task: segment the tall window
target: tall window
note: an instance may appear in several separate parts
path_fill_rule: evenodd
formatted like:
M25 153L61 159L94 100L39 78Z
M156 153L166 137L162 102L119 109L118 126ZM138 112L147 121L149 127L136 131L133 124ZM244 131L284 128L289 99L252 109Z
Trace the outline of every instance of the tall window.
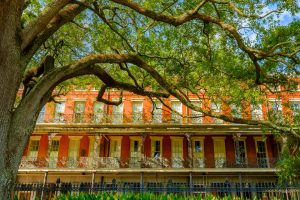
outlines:
M162 141L163 140L154 138L152 139L151 140L151 151L152 157L156 158L160 158L162 155Z
M59 140L52 140L51 143L50 152L49 163L49 167L51 168L56 167L58 155L59 147Z
M85 102L77 101L79 102L75 102L74 109L74 122L77 123L82 123L84 118L85 104Z
M95 123L99 123L103 122L104 118L104 104L101 102L94 102L93 109L93 122Z
M243 140L236 140L235 143L235 148L236 162L237 166L244 167L245 167L247 163L246 160L246 150L245 141Z
M28 157L33 158L37 158L39 146L39 140L30 140L29 150Z
M57 122L64 122L64 116L63 116L65 109L65 102L58 102L60 103L56 103L55 106L55 110L54 121Z
M152 119L153 123L161 123L162 121L162 103L160 102L154 102L153 107L153 112Z
M123 103L121 103L121 104L117 106L113 106L113 110L112 123L115 124L119 124L123 123Z
M79 156L79 155L80 139L78 138L73 139L71 136L69 143L69 149L68 153L69 159L73 160L77 160Z
M119 158L120 158L121 146L121 141L117 139L111 139L110 144L110 157Z
M181 123L182 121L182 117L180 116L182 113L182 103L179 101L173 101L171 102L172 114L172 120L173 122L177 122Z
M262 105L260 104L258 105L252 105L251 108L252 119L257 120L262 120L263 118Z
M221 114L222 111L221 106L222 105L221 102L212 102L211 105L211 111L217 113L217 114ZM214 121L214 123L219 124L223 123L223 120L215 118Z
M183 138L171 138L171 142L172 156L172 167L178 168L183 167L182 159L183 157Z
M193 165L193 167L198 168L203 168L204 166L204 152L203 139L198 139L196 138L192 140L193 162L194 167Z
M43 123L44 122L45 114L45 107L44 105L40 112L38 118L37 123Z
M132 122L134 123L138 123L142 122L143 118L143 102L141 101L133 101L132 104Z
M258 167L262 168L266 168L268 167L268 163L266 151L266 146L265 141L259 140L257 140L256 143L256 151L257 157Z
M141 154L141 141L139 140L134 139L132 140L131 141L130 147L131 151L130 155L131 157L132 158L140 158Z
M225 146L225 142L224 138L214 138L214 152L215 162L215 166L216 168L220 168L225 167L226 161L226 155Z

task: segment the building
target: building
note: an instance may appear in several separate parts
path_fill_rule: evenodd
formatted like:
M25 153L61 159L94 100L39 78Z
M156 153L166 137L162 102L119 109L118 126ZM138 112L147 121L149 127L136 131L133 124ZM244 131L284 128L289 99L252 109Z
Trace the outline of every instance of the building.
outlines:
M98 92L93 90L74 90L59 99L59 103L52 102L47 104L40 113L36 127L29 141L22 160L17 178L18 183L99 183L103 184L120 183L136 183L139 187L162 186L159 184L174 183L197 187L208 185L226 186L228 182L251 187L263 184L269 185L277 182L275 164L279 157L282 142L269 133L263 134L260 128L255 126L228 123L208 117L200 117L199 113L192 111L175 99L171 97L164 102L183 116L171 112L159 101L150 101L150 99L125 92L122 104L118 106L105 105L95 101ZM287 113L299 110L300 106L300 89L291 95L270 95L269 102L258 106L247 105L244 109L208 102L201 102L191 95L191 100L204 106L209 106L216 112L230 112L235 115L249 118L264 119L271 108ZM119 98L119 91L110 91L105 94L105 98L112 100ZM292 110L285 107L285 103L291 103Z

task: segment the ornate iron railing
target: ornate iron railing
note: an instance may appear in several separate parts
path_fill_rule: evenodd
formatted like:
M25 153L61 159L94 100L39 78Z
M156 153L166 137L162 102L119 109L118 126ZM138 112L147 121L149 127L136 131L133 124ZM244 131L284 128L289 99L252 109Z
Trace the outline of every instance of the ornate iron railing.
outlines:
M234 161L227 160L224 158L207 159L203 158L184 159L179 157L168 159L169 158L159 157L155 158L145 157L140 158L138 157L128 158L106 157L86 157L74 158L68 157L56 158L52 158L44 159L46 158L27 157L23 157L20 166L21 169L28 168L84 168L88 169L109 168L273 168L278 160L277 158L253 159L249 159L242 163Z
M114 113L116 114L98 113L91 114L79 113L69 114L57 113L59 114L51 115L45 114L38 117L37 124L49 123L72 124L82 123L95 124L129 124L146 123L159 124L163 123L170 124L178 123L180 124L185 123L191 124L189 123L196 124L201 124L202 122L201 116L195 115L189 117L184 122L183 117L176 115L170 119L163 119L163 117L155 115L151 116L147 116L142 113Z

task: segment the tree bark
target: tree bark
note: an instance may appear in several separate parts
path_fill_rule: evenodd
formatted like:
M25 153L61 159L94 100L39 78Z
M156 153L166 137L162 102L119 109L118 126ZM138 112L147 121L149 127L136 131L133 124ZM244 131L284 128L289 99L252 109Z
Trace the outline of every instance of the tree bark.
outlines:
M20 36L19 38L20 22L20 18L22 10L23 1L19 0L4 1L6 0L0 2L0 67L1 74L0 79L0 156L0 199L10 199L12 190L14 185L20 159L18 159L22 154L23 149L15 149L13 153L10 150L9 137L13 137L14 133L14 127L11 126L14 113L14 105L17 93L21 81L23 68L21 61ZM15 142L21 141L20 144L26 144L27 140L26 138L15 138Z

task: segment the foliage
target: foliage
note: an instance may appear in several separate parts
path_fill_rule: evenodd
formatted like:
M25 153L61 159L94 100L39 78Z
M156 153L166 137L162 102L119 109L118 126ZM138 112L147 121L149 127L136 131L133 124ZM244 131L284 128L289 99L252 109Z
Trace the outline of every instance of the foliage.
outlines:
M59 200L188 200L186 199L193 200L241 200L244 198L225 196L227 197L220 197L212 195L207 195L203 198L202 195L192 195L172 194L174 193L169 194L165 194L143 193L127 193L123 194L119 193L107 193L103 193L93 194L81 193L78 195L61 195L56 199Z

